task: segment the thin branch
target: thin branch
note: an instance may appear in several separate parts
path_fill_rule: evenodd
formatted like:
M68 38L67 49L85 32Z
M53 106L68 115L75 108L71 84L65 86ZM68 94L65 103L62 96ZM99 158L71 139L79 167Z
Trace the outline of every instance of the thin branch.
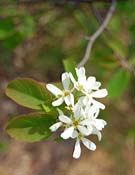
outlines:
M80 67L84 65L88 60L91 54L91 50L93 46L93 45L96 40L104 30L107 26L112 16L114 11L115 11L116 5L116 0L113 0L110 8L109 9L107 14L103 22L96 32L90 37L89 36L89 41L87 46L85 54L81 61L78 65L77 67Z
M134 66L130 65L127 60L127 59L122 56L117 52L114 52L114 54L116 58L119 62L122 67L127 70L133 73L134 77L135 75L135 71ZM103 22L103 18L100 12L97 8L95 4L93 3L92 2L91 7L93 12L99 22L102 23ZM107 30L105 30L110 37L112 35L110 30L107 28L105 29Z
M100 24L102 24L104 19L101 14L97 7L96 8L96 4L95 3L91 3L90 6L92 11L94 15L97 19ZM108 35L112 35L111 34L110 30L106 27L105 30L106 31Z
M116 57L116 58L119 62L122 67L128 71L133 73L134 78L135 76L135 71L134 66L128 63L128 61L117 52L114 52L114 54Z

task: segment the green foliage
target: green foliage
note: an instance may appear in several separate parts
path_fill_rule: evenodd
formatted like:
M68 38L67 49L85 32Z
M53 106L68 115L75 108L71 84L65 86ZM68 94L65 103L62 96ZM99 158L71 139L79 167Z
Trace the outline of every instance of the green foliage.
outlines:
M10 120L8 124L6 129L9 135L17 140L22 141L30 142L34 142L42 140L48 138L51 134L51 132L49 128L55 121L54 117L50 114L46 113L30 113L32 114L28 114L16 117L14 119Z
M76 65L74 61L71 59L65 59L64 61L63 59L63 63L64 65L65 71L70 72L72 73L75 78L77 78L75 70Z
M108 84L108 94L109 98L115 99L116 98L120 97L124 91L125 91L129 84L130 77L130 73L126 70L122 69L118 69L114 74L112 78L111 78L109 83Z
M35 23L32 17L27 13L20 13L17 15L14 8L12 10L14 15L12 16L7 16L1 19L0 22L0 38L2 47L7 49L10 50L14 49L18 46L23 43L26 38L28 39L28 38L32 37L34 32L35 32Z
M105 41L106 41L108 46L111 48L114 53L116 53L121 56L125 58L125 55L127 55L127 47L118 39L116 37L110 38L105 37Z
M51 98L48 92L45 87L45 86L44 82L43 84L31 79L25 78L19 78L10 82L7 87L6 91L6 95L16 102L17 103L21 105L29 108L38 110L42 110L42 105L49 105L50 103L50 98Z

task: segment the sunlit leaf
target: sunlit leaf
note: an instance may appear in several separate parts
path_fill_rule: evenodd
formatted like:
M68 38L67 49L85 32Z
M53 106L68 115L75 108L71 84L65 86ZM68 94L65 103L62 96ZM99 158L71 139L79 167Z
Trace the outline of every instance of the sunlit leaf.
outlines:
M49 96L48 92L45 87L45 84L37 82L37 81L27 78L17 78L9 83L6 90L6 95L16 102L17 103L23 106L33 109L39 110L43 109L42 106L43 104L48 105L50 101L50 94Z

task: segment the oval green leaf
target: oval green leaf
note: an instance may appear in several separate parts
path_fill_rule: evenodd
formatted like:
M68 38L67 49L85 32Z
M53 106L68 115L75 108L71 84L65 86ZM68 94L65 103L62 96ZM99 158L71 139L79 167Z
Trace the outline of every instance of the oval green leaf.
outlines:
M55 118L52 115L44 113L32 113L30 114L22 115L10 120L6 128L7 131L9 135L19 141L34 142L42 140L48 138L52 133L49 129L50 126L55 122Z
M115 99L121 96L124 91L125 91L129 84L130 77L130 73L126 70L122 69L119 69L114 75L108 84L108 89L107 87L108 91L108 96L113 99Z
M45 86L45 84L41 83L38 82L29 78L17 78L9 83L6 90L6 95L17 103L21 105L32 109L41 110L44 103L46 105L50 104L51 97L48 92Z

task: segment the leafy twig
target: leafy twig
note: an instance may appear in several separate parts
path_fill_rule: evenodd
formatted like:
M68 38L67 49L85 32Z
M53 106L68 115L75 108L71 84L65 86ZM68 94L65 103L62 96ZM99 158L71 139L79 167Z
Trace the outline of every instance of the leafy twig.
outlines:
M91 54L91 50L93 46L93 45L96 40L104 30L107 26L111 18L116 7L116 0L113 0L111 5L105 18L103 22L96 32L90 37L88 37L89 42L88 43L85 53L85 54L81 61L78 65L78 67L80 67L84 65L88 60Z

